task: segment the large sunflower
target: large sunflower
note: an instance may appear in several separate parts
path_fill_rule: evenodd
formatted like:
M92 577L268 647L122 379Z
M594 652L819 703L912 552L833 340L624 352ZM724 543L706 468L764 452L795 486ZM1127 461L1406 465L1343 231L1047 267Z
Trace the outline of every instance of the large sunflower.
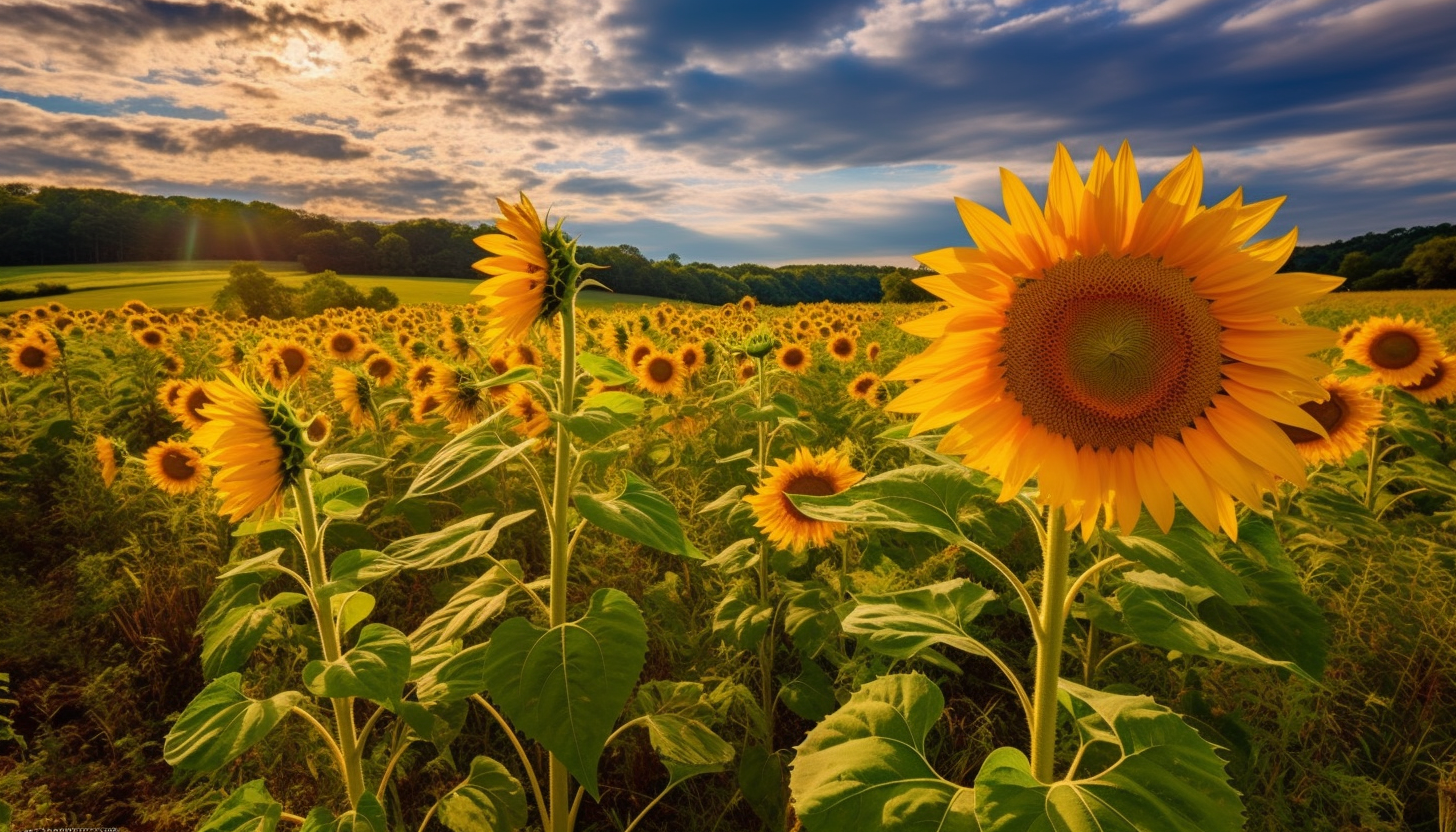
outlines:
M799 447L791 460L779 459L768 471L769 476L760 483L756 493L743 498L753 510L757 525L774 544L798 553L810 545L821 546L828 544L843 524L812 519L800 512L787 495L825 496L842 492L863 478L864 474L854 469L848 460L832 449L815 457L807 448Z
M1434 370L1443 350L1438 334L1426 324L1397 315L1395 318L1377 317L1363 322L1344 346L1345 356L1370 368L1377 382L1392 385L1409 385L1418 383Z
M207 471L199 454L187 444L173 440L166 440L155 445L146 452L144 460L146 470L153 483L168 494L179 495L190 493L196 490L206 478Z
M1306 466L1279 423L1323 434L1324 428L1297 404L1327 397L1317 380L1328 368L1309 354L1334 344L1333 331L1284 323L1281 316L1339 286L1340 278L1300 273L1276 274L1293 250L1296 234L1245 245L1269 221L1282 199L1244 205L1241 190L1209 209L1200 204L1203 175L1196 149L1143 198L1131 152L1125 142L1115 161L1101 148L1084 183L1064 146L1057 147L1044 208L1013 173L1001 171L1008 221L982 206L958 200L959 213L978 247L941 249L917 257L940 274L915 280L950 306L904 326L911 334L936 339L924 352L906 359L888 378L919 381L889 404L892 410L918 414L915 431L951 426L939 447L1003 481L1001 499L1010 499L1035 475L1042 502L1064 510L1089 533L1100 511L1130 531L1144 505L1164 530L1173 523L1175 494L1204 526L1237 534L1234 498L1258 506L1275 473L1302 485Z
M1342 464L1365 445L1369 430L1383 423L1383 409L1380 401L1370 394L1366 383L1328 376L1320 382L1330 396L1322 402L1307 402L1300 407L1315 418L1325 430L1325 436L1304 429L1281 425L1304 459L1311 464L1327 463Z
M60 351L54 339L33 334L15 342L9 348L9 362L12 368L22 375L32 377L43 375L51 369L60 358Z
M202 461L216 469L213 479L214 489L222 499L221 514L236 522L262 509L264 515L272 515L281 509L283 492L300 480L307 459L308 445L303 424L285 401L252 389L229 373L227 382L213 382L207 391L214 401L201 407L201 414L209 420L193 433L193 442L209 451Z
M506 339L521 341L535 321L549 317L558 309L564 298L568 276L562 264L553 264L552 256L568 246L558 227L547 229L528 197L521 193L519 203L513 204L497 199L503 216L495 223L499 233L488 234L475 238L475 243L495 256L485 258L473 264L474 268L492 276L472 292L485 298L481 303L487 310L486 338L492 345Z
M681 392L685 375L679 359L674 353L658 350L654 350L643 359L636 367L638 383L642 388L660 396L674 396Z

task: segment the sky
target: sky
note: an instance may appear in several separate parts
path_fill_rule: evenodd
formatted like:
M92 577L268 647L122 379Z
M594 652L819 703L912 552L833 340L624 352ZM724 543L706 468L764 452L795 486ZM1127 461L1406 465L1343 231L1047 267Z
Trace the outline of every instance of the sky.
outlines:
M1194 146L1204 155L1207 205L1242 185L1248 200L1288 195L1271 233L1298 226L1304 244L1456 219L1456 3L1451 0L461 0L283 0L0 0L0 180L271 202L348 219L389 220L432 215L475 223L495 216L495 199L524 191L588 245L633 244L649 256L721 263L855 262L907 265L919 251L970 244L952 201L959 196L1000 210L999 167L1018 173L1041 199L1056 142L1065 143L1085 175L1097 147L1131 142L1145 192Z

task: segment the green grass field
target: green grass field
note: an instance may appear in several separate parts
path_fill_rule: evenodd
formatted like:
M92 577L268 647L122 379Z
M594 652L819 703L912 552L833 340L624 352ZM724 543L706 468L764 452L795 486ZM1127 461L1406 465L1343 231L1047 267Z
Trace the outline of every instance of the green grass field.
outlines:
M39 282L67 284L71 293L44 299L25 298L0 302L0 314L54 299L73 309L115 309L130 300L139 299L158 309L211 306L215 295L225 282L233 261L193 261L189 262L147 262L52 266L0 267L0 288L28 288ZM403 304L468 302L479 281L452 278L342 275L365 292L380 284L394 292ZM289 286L300 286L308 276L296 262L261 262L262 268ZM582 296L586 305L658 303L660 298L592 292Z

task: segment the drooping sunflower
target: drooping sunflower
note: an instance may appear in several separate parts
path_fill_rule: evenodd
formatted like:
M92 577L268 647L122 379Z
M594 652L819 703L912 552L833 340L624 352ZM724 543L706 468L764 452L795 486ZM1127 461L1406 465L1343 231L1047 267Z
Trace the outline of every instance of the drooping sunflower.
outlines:
M326 413L316 413L307 423L305 429L305 436L312 445L319 446L328 438L332 425L331 421Z
M198 378L184 383L175 400L174 412L188 430L195 431L206 423L207 419L201 409L211 403L212 399L208 392L209 383Z
M1433 372L1443 349L1437 333L1426 324L1398 315L1394 318L1378 317L1364 321L1345 347L1345 356L1370 368L1377 382L1396 386L1419 383L1423 377Z
M848 384L847 390L852 398L874 403L877 398L877 394L881 384L880 376L872 372L863 372Z
M518 434L528 437L535 437L545 432L551 423L547 411L535 399L528 388L522 385L511 385L506 409L509 414L514 416L520 421L512 427Z
M155 486L169 494L180 495L194 492L206 478L207 471L198 452L185 443L173 440L165 440L148 449L144 458L145 469Z
M853 359L857 349L855 339L847 334L838 334L828 340L827 350L834 359L841 362L847 362Z
M685 375L678 357L673 353L655 350L642 360L637 367L638 382L641 387L659 396L674 396L681 392Z
M1304 459L1311 464L1330 463L1340 465L1365 446L1369 431L1383 423L1383 409L1380 401L1369 392L1368 384L1357 380L1326 376L1320 383L1330 396L1324 402L1307 402L1300 407L1315 419L1326 432L1325 436L1305 429L1284 425L1280 426Z
M776 361L781 368L789 372L801 374L807 372L812 362L810 352L797 344L789 343L779 349L776 356Z
M1204 526L1237 534L1234 498L1258 506L1276 474L1302 486L1306 467L1280 423L1320 433L1325 429L1297 404L1327 397L1317 380L1328 368L1309 354L1333 345L1333 331L1288 324L1280 316L1332 290L1342 279L1305 273L1276 274L1293 251L1295 233L1247 246L1283 200L1244 204L1241 190L1209 209L1200 204L1203 175L1196 149L1143 198L1131 150L1124 143L1115 161L1101 148L1084 182L1063 145L1057 147L1044 208L1011 171L1000 172L1009 222L983 206L957 200L960 214L977 247L942 249L917 258L939 273L915 281L950 305L902 328L935 341L924 351L903 361L888 379L919 381L889 404L896 411L919 414L914 431L951 426L939 447L1002 481L1001 499L1011 499L1036 475L1042 503L1059 508L1088 534L1100 515L1130 531L1144 506L1163 529L1172 526L1175 494Z
M399 364L389 355L382 353L378 353L371 356L364 361L365 372L381 387L387 387L393 384L399 375Z
M459 370L451 368L437 378L437 383L429 392L434 394L439 403L439 410L449 423L452 431L459 432L483 420L490 412L490 401L488 392L473 385L475 378Z
M502 215L496 223L497 232L475 238L475 243L493 255L477 262L472 266L492 277L473 290L473 294L482 296L487 318L486 340L492 344L507 339L521 341L535 321L547 319L554 314L564 300L568 281L573 280L573 244L565 238L560 226L546 227L529 199L522 192L519 203L513 204L497 199Z
M1438 359L1432 371L1414 384L1400 385L1399 389L1410 394L1423 403L1434 404L1443 399L1456 395L1456 355L1444 355Z
M49 372L60 358L60 351L54 339L47 337L43 338L33 334L11 344L9 350L9 362L11 367L23 376L37 377Z
M758 528L777 546L799 553L810 545L821 546L827 545L843 524L810 519L794 506L786 495L805 495L822 496L840 493L864 477L838 451L831 449L816 457L807 448L799 447L791 459L779 459L769 468L767 477L761 481L755 493L742 498L753 510Z
M113 484L118 473L121 456L114 442L105 436L97 435L94 441L94 447L102 480L105 487L109 489Z
M362 375L342 366L335 366L331 373L331 387L335 397L350 420L350 425L356 429L366 424L372 424L371 407L372 390L368 376Z
M284 491L298 482L303 474L308 452L308 445L304 426L290 405L284 400L251 388L235 376L228 374L227 381L214 381L208 391L213 401L202 408L201 414L209 420L193 434L193 441L208 451L202 460L216 470L213 476L214 489L222 499L220 513L235 522L261 510L263 516L271 516L281 509Z
M329 355L338 361L356 361L363 357L364 344L363 339L358 332L347 329L338 329L329 335L325 343Z

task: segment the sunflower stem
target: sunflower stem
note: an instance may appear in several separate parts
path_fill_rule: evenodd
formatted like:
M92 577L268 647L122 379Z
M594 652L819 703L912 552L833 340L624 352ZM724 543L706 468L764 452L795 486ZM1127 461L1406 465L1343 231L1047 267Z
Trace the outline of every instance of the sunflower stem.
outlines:
M1376 500L1376 481L1379 458L1379 447L1380 429L1378 425L1370 429L1370 441L1367 451L1367 477L1364 498L1364 504L1367 510L1374 512ZM1383 390L1380 400L1383 409L1385 402L1385 396Z
M304 468L298 483L293 486L293 495L299 518L298 523L310 585L314 590L328 580L319 522L313 498L311 472ZM331 698L338 735L338 750L350 806L355 808L364 791L362 768L353 718L353 697ZM337 661L341 654L338 631L327 599L321 602L315 592L312 597L324 660L328 662Z
M1056 738L1057 698L1064 626L1066 598L1068 594L1070 535L1063 509L1054 506L1050 511L1046 526L1046 543L1044 547L1044 569L1040 611L1040 632L1037 644L1035 683L1033 694L1031 750L1030 758L1032 774L1041 782L1048 783L1053 781Z
M572 438L564 420L556 425L556 442L549 526L551 549L550 600L551 627L561 627L567 622L567 581L571 541L569 521L570 495L572 475ZM557 408L568 418L575 413L577 384L575 314L576 285L574 279L566 285L560 311L561 329L561 370ZM549 757L549 818L543 819L543 824L552 832L570 832L570 812L569 775L564 764L554 753Z
M772 750L774 733L774 709L777 699L773 687L773 625L766 632L760 645L761 703L765 721L765 740L768 748ZM757 564L760 603L770 605L769 546L767 540L760 540L760 557ZM761 420L757 423L758 437L757 474L761 482L766 475L769 450L769 433L767 424ZM757 408L763 408L768 398L766 363L763 357L755 358L757 385Z

